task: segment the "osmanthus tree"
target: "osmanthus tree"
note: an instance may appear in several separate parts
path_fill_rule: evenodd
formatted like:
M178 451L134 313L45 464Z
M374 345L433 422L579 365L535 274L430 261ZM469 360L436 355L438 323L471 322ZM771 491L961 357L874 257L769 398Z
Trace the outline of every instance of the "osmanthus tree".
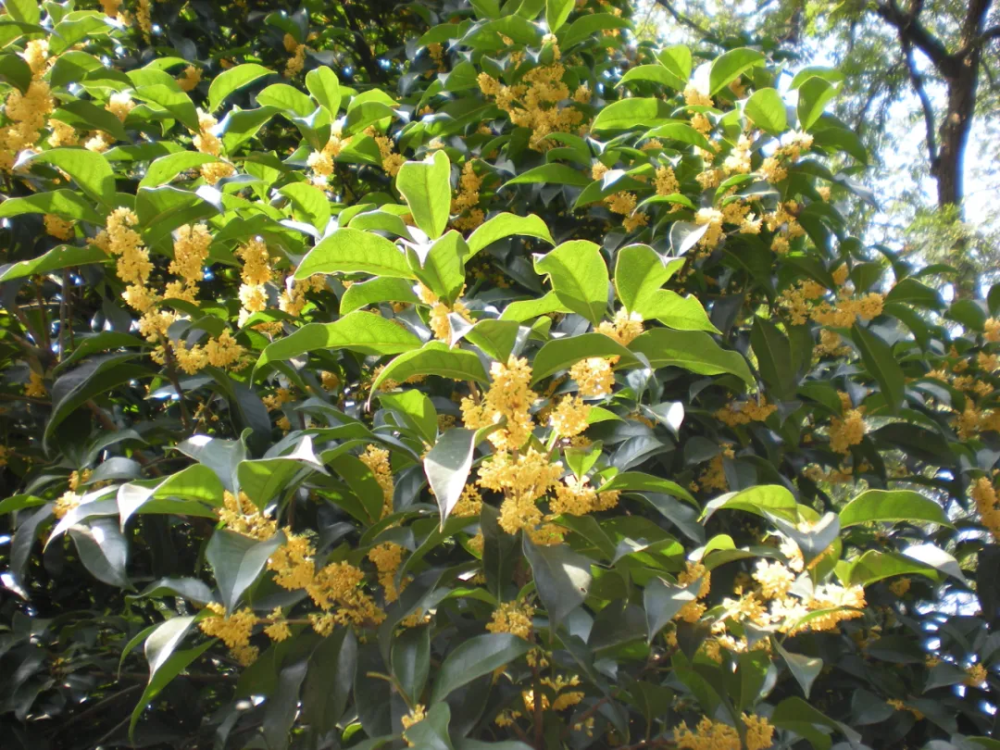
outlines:
M3 125L3 440L0 744L5 748L149 747L478 748L981 748L993 748L1000 515L997 496L1000 293L947 305L933 289L909 265L846 234L839 206L855 199L843 171L866 159L853 133L824 111L834 89L822 69L785 81L761 51L741 47L704 61L685 48L633 43L628 10L603 2L410 3L379 28L379 6L344 5L348 27L331 27L322 7L269 15L239 5L104 2L99 10L10 0L0 21ZM166 47L187 26L193 53Z

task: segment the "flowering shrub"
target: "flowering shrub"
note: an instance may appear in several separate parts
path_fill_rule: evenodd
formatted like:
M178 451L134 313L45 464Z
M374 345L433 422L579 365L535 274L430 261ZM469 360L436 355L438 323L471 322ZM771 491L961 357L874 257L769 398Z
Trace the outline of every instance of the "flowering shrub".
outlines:
M5 265L1 268L4 424L0 628L0 739L4 748L87 747L515 748L990 748L1000 562L998 493L1000 293L947 303L939 292L953 268L917 268L854 237L842 210L869 197L851 178L866 162L856 136L825 110L839 79L836 71L812 68L790 77L757 48L737 47L711 59L682 47L635 42L626 9L603 0L412 2L383 24L381 3L263 14L255 5L101 1L99 8L10 0L1 19Z

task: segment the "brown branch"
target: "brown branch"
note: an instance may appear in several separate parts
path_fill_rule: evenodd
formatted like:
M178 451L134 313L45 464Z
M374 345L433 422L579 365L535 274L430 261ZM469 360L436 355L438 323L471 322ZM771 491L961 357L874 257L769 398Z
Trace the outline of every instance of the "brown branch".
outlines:
M890 0L886 3L878 2L874 5L874 12L884 20L897 29L901 39L905 38L914 46L922 51L934 64L941 72L953 71L960 62L957 58L949 54L945 45L919 22L917 15L920 9L919 5L915 8L917 14L906 13L900 8L895 0Z
M911 83L921 102L926 132L926 141L929 154L932 175L936 170L938 159L937 150L935 116L933 106L924 86L923 77L917 68L913 53L913 48L909 40L904 37L902 41L904 55Z
M168 377L178 396L178 401L180 408L182 424L186 431L190 432L192 423L190 414L185 401L185 395L179 380L177 372L177 363L172 346L169 341L164 341L164 349L166 366Z

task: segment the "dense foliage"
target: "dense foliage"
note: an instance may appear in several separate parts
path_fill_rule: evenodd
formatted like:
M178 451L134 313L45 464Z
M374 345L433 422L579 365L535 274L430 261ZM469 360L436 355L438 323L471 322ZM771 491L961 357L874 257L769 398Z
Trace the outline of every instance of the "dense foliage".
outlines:
M923 279L946 284L956 269L913 266L848 234L842 211L867 196L851 181L867 160L856 134L827 112L838 74L816 67L792 75L759 49L736 47L713 59L633 39L629 8L600 0L530 0L345 4L276 11L265 3L101 2L99 9L11 0L0 18L4 266L0 266L3 426L0 522L0 747L6 748L486 748L992 748L1000 570L997 464L1000 459L1000 293L949 303Z

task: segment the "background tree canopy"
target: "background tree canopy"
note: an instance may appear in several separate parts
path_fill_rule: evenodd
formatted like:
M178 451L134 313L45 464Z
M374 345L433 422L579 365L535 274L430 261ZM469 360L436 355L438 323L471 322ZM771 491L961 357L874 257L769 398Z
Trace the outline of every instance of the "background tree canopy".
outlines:
M279 4L101 0L100 5L7 0L0 25L2 223L0 431L0 748L311 748L816 750L996 748L1000 506L1000 288L976 282L977 242L954 234L946 264L871 241L881 195L866 187L887 156L841 114L851 71L798 63L774 29L733 34L712 15L680 16L704 33L690 44L648 33L647 9L601 0L496 0ZM995 37L984 20L975 40L984 59ZM917 20L894 25L905 41Z

